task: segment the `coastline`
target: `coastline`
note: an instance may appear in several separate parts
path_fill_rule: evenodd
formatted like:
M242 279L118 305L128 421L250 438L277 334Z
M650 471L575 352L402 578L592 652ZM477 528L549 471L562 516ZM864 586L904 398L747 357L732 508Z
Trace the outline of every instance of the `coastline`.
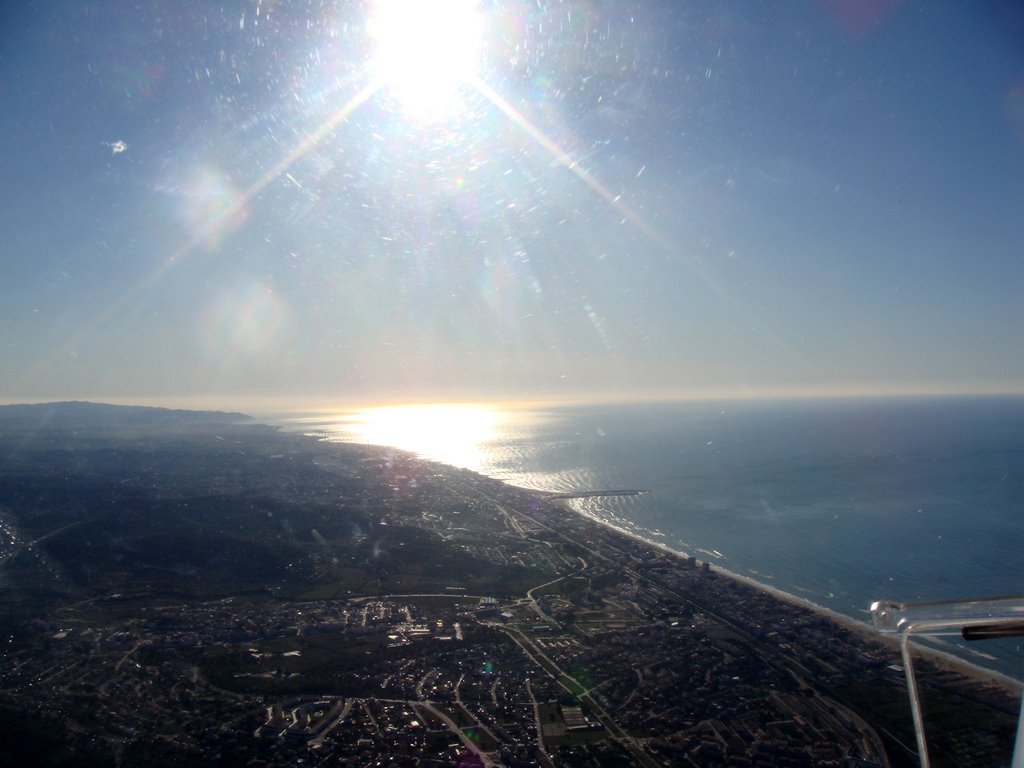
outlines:
M776 587L709 562L709 569L713 572L765 593L781 602L800 607L826 617L834 623L868 640L888 647L897 652L901 649L898 637L876 633L868 623L813 602ZM914 655L943 668L971 678L979 682L992 684L1003 688L1018 696L1024 695L1024 681L1002 672L975 663L949 652L916 642L912 644ZM575 514L631 540L682 560L690 556L687 552L674 549L666 544L654 541L634 532L574 509L567 499L553 499L549 496L541 497L558 504L571 514ZM516 486L522 490L544 495L544 491Z
M480 478L501 483L509 487L532 495L540 501L559 506L567 512L636 542L682 560L690 554L653 540L633 530L627 529L575 509L571 502L581 494L575 493L568 497L562 492L518 485L506 479L487 475L477 470L462 468L410 450L387 445L363 443L336 435L310 434L285 423L278 426L316 440L331 443L342 443L403 453L415 460L442 466L451 470L472 472ZM738 573L708 561L709 568L715 573L767 594L779 601L811 611L864 638L899 652L899 641L897 637L878 633L866 622L745 575ZM916 642L912 645L916 656L980 682L994 684L1018 696L1024 695L1024 680L974 662L946 651ZM595 495L581 491L585 497Z
M6 604L13 664L1 674L3 726L29 748L35 742L106 765L120 756L156 765L260 762L282 768L322 755L354 763L412 753L442 764L464 764L472 740L485 762L530 765L809 764L902 765L913 751L906 692L892 651L779 594L648 540L670 542L680 550L704 551L635 526L632 514L608 517L625 532L572 509L604 515L617 507L548 501L511 483L386 447L338 444L251 425L204 424L192 429L166 428L158 419L94 436L74 423L26 442L22 433L4 434L16 458L1 474L8 488L43 490L12 494L19 553L47 540L44 555L19 557ZM960 765L999 765L1016 726L1019 700L1002 687L922 663L919 676L931 693L937 744ZM81 471L66 473L68 444ZM60 592L45 585L66 572Z

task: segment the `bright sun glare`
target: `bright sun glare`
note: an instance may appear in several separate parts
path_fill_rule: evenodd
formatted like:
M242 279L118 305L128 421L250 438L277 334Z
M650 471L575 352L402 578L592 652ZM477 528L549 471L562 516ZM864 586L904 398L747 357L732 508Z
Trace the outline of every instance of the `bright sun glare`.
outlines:
M372 444L388 445L452 465L477 470L482 466L482 452L488 442L496 437L501 417L496 409L481 405L410 405L360 409L345 418L341 428L352 438Z
M395 99L408 116L420 119L433 120L456 114L464 106L459 92L466 82L477 75L482 37L482 21L477 11L477 0L442 0L435 2L420 0L380 0L368 24L368 32L376 44L374 70L380 82Z

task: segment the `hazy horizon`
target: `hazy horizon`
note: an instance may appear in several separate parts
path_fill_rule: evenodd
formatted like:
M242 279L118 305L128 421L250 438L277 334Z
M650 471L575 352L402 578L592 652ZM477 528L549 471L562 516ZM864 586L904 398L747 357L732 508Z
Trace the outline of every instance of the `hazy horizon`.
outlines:
M749 403L766 402L793 403L948 399L981 398L1024 398L1024 391L890 391L863 391L859 392L782 392L754 394L750 393L695 393L686 394L658 393L645 396L636 394L626 396L602 395L556 398L468 398L447 400L426 398L401 400L384 398L371 399L315 398L293 399L278 397L221 396L155 397L84 397L68 396L45 399L0 399L0 406L15 405L46 405L64 403L89 403L102 405L135 406L184 410L238 412L258 419L262 418L349 413L369 409L485 408L495 410L537 410L580 406L707 403Z
M7 8L0 29L0 134L5 140L0 293L0 403L76 399L163 404L507 402L1024 393L1024 262L1017 256L1024 238L1024 14L1012 4L820 3L758 7L742 3L458 3L434 6L411 32L370 0L326 9L319 3L174 6L64 3Z

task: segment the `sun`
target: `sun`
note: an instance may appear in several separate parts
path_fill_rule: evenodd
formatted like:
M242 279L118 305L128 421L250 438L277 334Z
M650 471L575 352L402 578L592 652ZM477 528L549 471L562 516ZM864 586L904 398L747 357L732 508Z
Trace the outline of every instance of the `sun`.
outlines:
M379 0L368 23L368 32L376 46L372 67L377 80L395 100L405 114L411 118L432 121L458 114L464 107L462 92L467 83L477 77L480 61L483 23L477 9L478 0Z

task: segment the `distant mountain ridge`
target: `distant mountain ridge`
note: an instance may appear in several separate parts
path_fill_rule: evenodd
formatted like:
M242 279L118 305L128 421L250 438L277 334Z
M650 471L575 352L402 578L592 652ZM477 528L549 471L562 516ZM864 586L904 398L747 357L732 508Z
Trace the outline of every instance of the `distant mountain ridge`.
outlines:
M63 429L75 428L108 429L112 427L159 427L248 422L252 422L252 418L242 413L232 412L186 410L144 406L120 405L82 401L63 401L37 404L16 404L0 406L0 429L7 428L24 429L56 427Z

